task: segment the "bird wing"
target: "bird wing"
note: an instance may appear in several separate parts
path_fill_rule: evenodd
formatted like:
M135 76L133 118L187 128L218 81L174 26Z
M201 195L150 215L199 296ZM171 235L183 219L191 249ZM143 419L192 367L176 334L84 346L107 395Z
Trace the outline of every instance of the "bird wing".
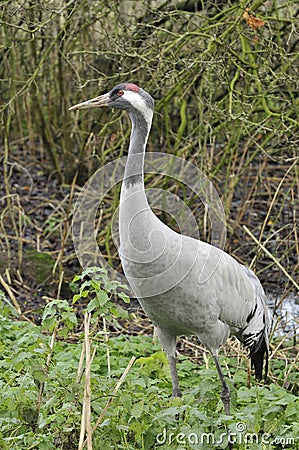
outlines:
M264 329L269 329L269 317L265 293L258 278L251 270L237 262L234 258L222 250L203 242L189 238L185 238L184 243L181 262L190 257L197 259L192 270L188 275L184 284L187 293L185 302L188 302L188 296L192 297L192 302L199 305L198 314L200 314L200 308L208 308L210 312L205 311L204 315L209 316L211 324L217 320L228 326L231 334L235 335L250 348L256 343ZM196 256L194 247L198 247Z

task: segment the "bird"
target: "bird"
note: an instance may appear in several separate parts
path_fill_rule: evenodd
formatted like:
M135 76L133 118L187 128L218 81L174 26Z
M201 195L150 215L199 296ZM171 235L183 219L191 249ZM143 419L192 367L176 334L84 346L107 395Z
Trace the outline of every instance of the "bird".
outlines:
M120 196L119 215L119 226L120 246L118 250L124 273L135 296L154 326L158 337L168 359L172 384L172 397L182 397L177 369L176 343L180 336L196 336L212 355L221 383L221 398L226 415L230 415L231 403L230 391L221 367L219 357L219 349L230 336L235 336L249 351L249 355L256 379L261 380L264 372L266 380L268 369L269 343L269 313L266 296L258 277L249 269L223 250L206 242L176 232L159 219L152 210L147 199L144 182L144 158L154 112L154 100L150 94L132 82L119 83L108 92L70 107L69 110L79 110L106 106L127 111L131 122L131 130L129 146Z

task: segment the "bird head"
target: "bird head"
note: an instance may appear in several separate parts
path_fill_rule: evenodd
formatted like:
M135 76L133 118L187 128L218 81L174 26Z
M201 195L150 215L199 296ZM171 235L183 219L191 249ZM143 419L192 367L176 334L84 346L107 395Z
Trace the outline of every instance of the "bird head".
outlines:
M77 104L69 108L69 110L86 109L104 106L110 106L114 108L122 109L131 112L138 111L145 115L148 115L149 111L153 112L154 106L154 100L148 93L133 83L122 83L114 87L110 92Z

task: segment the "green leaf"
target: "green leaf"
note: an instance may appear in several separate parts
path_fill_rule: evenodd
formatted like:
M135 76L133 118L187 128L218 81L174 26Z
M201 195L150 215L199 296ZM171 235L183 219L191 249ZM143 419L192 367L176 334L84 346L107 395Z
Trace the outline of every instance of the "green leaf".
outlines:
M103 290L99 290L98 292L97 290L97 298L100 306L104 306L106 304L109 299L107 292Z
M117 294L119 298L120 298L126 303L130 303L130 297L126 294L124 292L120 292Z
M131 409L131 415L136 418L140 418L141 417L144 410L144 403L140 401L141 402L135 403L134 403Z
M97 309L98 309L99 305L98 299L96 298L95 298L91 300L88 304L86 309L88 313L90 313Z
M298 418L299 414L299 400L296 401L290 402L287 406L285 412L286 417L290 418L288 417L294 416L294 418Z

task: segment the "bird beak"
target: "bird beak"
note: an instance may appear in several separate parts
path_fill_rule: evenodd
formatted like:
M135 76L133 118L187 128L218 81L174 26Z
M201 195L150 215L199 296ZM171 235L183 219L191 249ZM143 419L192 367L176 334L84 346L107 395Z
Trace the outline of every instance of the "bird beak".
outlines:
M108 106L111 100L109 96L109 93L102 95L83 102L77 104L69 108L69 110L87 109L92 108L104 106Z

